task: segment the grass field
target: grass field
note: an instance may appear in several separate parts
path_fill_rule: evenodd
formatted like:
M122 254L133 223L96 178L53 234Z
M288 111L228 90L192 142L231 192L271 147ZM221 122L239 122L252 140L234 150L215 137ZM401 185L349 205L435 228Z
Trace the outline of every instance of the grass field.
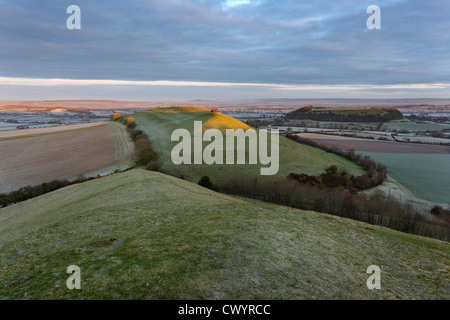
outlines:
M346 129L351 130L370 130L368 131L376 130L380 126L380 122L344 122L322 121L307 120L291 119L285 119L282 126L291 127L296 127L319 128Z
M150 111L133 114L137 124L137 128L143 130L148 136L155 150L160 156L163 165L162 170L176 176L182 176L192 181L197 181L201 176L208 175L213 179L219 179L225 176L246 174L253 175L260 175L261 165L224 165L192 165L173 165L170 155L171 150L178 143L170 141L171 134L175 129L184 128L192 132L194 121L203 121L203 130L211 128L223 129L227 128L236 129L240 128L245 130L249 128L247 125L235 119L219 113L212 113L206 109L190 107L180 107L176 108L156 109ZM330 165L335 164L355 174L362 174L363 170L357 165L339 156L293 142L284 137L280 137L280 167L278 175L285 176L292 172L319 175Z
M388 169L389 174L400 183L404 186L416 196L429 201L447 204L450 203L450 154L425 154L369 152L361 152L362 154L367 155L376 161L384 164Z
M411 121L405 119L405 120L392 121L385 123L381 126L381 130L387 130L392 131L396 130L398 131L402 130L415 131L428 131L426 130L434 131L438 131L446 129L450 129L450 125L431 122L418 123Z
M20 131L15 134L8 132L0 139L0 193L7 193L25 186L39 184L56 179L67 179L76 178L81 175L89 174L96 175L106 170L113 170L117 168L126 166L132 162L133 145L124 127L117 123L110 123L102 125L71 126L72 130L68 130L64 127L57 127L32 130L27 133Z
M137 169L68 187L0 210L0 299L449 299L449 244L440 241L402 233L376 226L332 216L222 195L183 180L158 173ZM381 290L368 290L366 268L373 263L382 267ZM67 267L74 264L81 268L81 290L66 289Z
M446 204L450 202L450 146L432 145L369 140L361 138L355 138L308 133L302 133L298 136L312 140L320 144L330 147L334 146L346 150L353 149L362 154L367 155L377 162L385 165L388 170L388 174L413 193L416 197L433 202L444 203Z
M362 138L341 136L325 134L305 133L301 133L297 136L315 141L320 144L330 147L336 147L345 150L349 150L353 149L357 151L378 152L385 153L432 154L450 154L450 146L440 145L421 144L411 143L406 143L391 141L380 141Z
M395 131L407 130L413 132L419 131L423 132L430 131L450 130L450 125L431 122L416 123L407 119L399 120L394 120L382 123L380 122L355 122L319 121L304 119L284 119L280 126L289 127L325 128L354 130L369 131L379 130L392 132ZM266 120L268 123L270 120Z

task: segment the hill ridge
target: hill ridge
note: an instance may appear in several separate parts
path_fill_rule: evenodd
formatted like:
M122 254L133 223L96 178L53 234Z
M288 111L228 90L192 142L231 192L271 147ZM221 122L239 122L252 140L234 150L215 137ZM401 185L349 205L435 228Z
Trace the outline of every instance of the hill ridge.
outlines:
M186 181L162 174L141 169L133 170L69 187L0 210L0 297L7 299L263 299L353 299L448 298L449 246L445 242L407 234L347 219L219 194ZM365 285L367 279L366 268L372 264L383 265L382 290L368 290ZM82 273L82 291L69 290L65 287L66 267L72 264L79 265Z

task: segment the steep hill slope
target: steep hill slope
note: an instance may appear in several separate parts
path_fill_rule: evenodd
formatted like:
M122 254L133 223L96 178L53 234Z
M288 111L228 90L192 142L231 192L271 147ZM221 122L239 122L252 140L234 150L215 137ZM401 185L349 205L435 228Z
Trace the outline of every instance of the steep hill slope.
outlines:
M449 298L449 248L447 243L402 233L341 218L222 195L186 181L158 173L137 169L68 187L0 210L0 299L13 298L38 299L60 298L83 299L198 299L235 298L258 299L310 299ZM65 284L67 267L74 264L81 268L82 290L68 290ZM382 267L381 290L368 290L366 268L373 263Z
M246 130L250 127L235 119L220 113L213 113L207 109L192 107L174 107L157 109L133 114L137 124L137 128L143 130L148 136L155 150L160 156L164 171L176 176L182 176L192 181L197 181L202 176L207 175L211 177L213 181L229 175L260 175L260 169L263 165L224 165L205 165L173 165L171 158L171 151L178 142L171 142L171 136L173 131L180 128L188 129L192 134L195 121L203 121L203 130L214 128L221 130L230 129L241 129ZM280 166L278 175L285 176L293 172L298 173L306 173L312 175L320 175L328 167L333 164L357 175L363 174L363 170L357 165L341 157L310 147L293 142L284 137L280 137ZM205 142L204 147L210 143Z

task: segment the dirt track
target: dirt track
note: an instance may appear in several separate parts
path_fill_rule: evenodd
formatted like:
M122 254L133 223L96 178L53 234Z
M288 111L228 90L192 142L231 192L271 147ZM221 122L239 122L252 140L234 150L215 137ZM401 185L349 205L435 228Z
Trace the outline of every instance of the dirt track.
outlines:
M95 175L101 172L110 171L127 165L132 162L133 145L124 127L116 123L96 123L96 125L91 124L67 127L44 128L38 132L32 132L38 136L26 136L9 140L0 141L0 193L6 193L24 186L38 184L56 179L71 179L83 175ZM16 132L23 136L23 130Z
M389 141L379 141L370 139L346 137L342 136L307 133L299 133L300 137L312 140L320 144L330 147L335 147L346 150L350 150L353 149L357 151L393 153L405 153L428 154L450 154L450 146L432 145L426 144L408 143Z

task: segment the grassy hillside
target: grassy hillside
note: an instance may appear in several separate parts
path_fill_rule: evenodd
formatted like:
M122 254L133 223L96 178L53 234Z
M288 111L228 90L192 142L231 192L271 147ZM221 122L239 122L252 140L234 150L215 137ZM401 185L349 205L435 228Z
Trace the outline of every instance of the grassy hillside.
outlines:
M0 298L56 299L219 299L243 298L248 299L372 299L449 298L449 247L447 243L402 233L346 219L222 195L183 180L158 173L137 169L65 188L25 202L0 210ZM366 268L372 264L383 266L380 290L369 291L366 286ZM71 291L66 288L67 267L73 263L81 268L82 291Z
M207 109L192 107L177 107L173 108L164 108L133 114L137 124L137 128L142 130L148 135L154 149L158 153L163 164L162 170L176 176L182 176L196 182L201 176L208 175L214 180L226 176L237 174L260 175L261 165L192 165L174 165L171 160L170 153L177 142L171 142L170 138L173 131L179 128L189 129L192 134L194 121L202 121L204 130L211 128L216 128L222 130L229 128L234 129L240 128L245 130L249 128L246 124L220 113L212 113ZM356 175L362 174L363 170L357 165L339 156L293 142L284 137L280 137L280 167L278 175L285 176L293 172L298 173L306 173L312 175L320 175L328 167L333 164L345 169ZM204 146L208 145L205 141Z

